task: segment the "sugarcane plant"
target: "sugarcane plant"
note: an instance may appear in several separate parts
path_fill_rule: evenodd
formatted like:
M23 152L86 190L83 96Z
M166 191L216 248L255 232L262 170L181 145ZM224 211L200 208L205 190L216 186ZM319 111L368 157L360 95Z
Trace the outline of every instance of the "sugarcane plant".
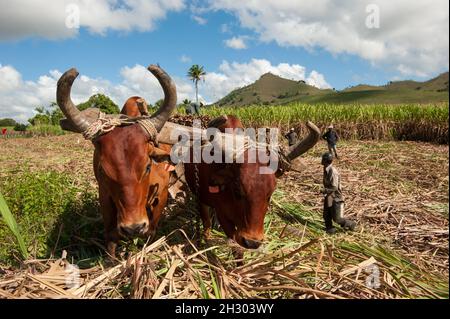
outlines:
M25 259L29 256L28 255L24 240L20 232L20 229L3 196L1 192L0 193L0 213L3 220L10 230L14 235L18 243L19 249L21 253L23 258Z

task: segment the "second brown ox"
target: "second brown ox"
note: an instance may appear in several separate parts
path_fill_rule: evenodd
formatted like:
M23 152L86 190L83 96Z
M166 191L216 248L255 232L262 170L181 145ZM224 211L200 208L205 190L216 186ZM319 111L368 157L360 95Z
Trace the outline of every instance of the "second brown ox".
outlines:
M228 238L233 239L240 245L249 249L256 249L261 245L264 237L264 219L269 206L270 198L276 187L276 177L280 177L284 172L279 166L278 171L268 174L260 174L260 168L268 164L258 162L254 163L249 162L246 150L243 163L199 163L185 163L185 175L190 188L196 193L200 206L200 212L206 237L210 235L211 223L209 213L209 207L213 208L222 227ZM313 124L308 122L309 135L303 140L290 148L286 158L290 162L310 149L318 142L320 135L320 130ZM211 125L224 132L226 128L243 129L242 123L235 116L226 116L213 120Z

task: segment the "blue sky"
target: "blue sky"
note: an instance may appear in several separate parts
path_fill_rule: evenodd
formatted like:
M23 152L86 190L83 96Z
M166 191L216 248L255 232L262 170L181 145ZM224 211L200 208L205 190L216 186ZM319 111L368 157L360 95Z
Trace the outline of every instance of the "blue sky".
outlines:
M335 56L319 48L311 52L299 47L281 47L275 43L262 43L256 40L250 42L246 50L238 50L227 47L224 42L234 34L254 36L252 32L241 28L232 16L224 12L214 12L204 15L207 20L205 25L197 24L189 12L169 13L166 19L158 23L157 29L151 32L109 32L105 35L92 34L82 28L77 38L53 41L39 38L1 42L0 47L2 64L16 65L26 80L33 80L52 69L64 70L74 66L93 77L103 77L112 81L120 81L119 71L122 66L138 64L146 65L150 63L159 62L169 73L184 76L189 66L195 63L203 65L207 71L216 71L223 60L247 63L251 58L266 59L273 64L286 63L303 65L310 70L314 69L325 75L328 82L337 88L343 88L355 82L353 76L358 74L357 80L365 80L374 83L384 83L393 77L394 73L373 66L356 56L347 55ZM229 25L230 32L221 32L224 24ZM189 57L190 62L181 62L181 56Z
M409 2L400 0L394 5L389 1L342 1L320 0L315 2L278 0L242 1L220 0L215 1L151 0L110 0L84 1L35 1L32 5L26 0L10 1L0 0L0 84L0 117L12 117L23 121L31 115L36 104L47 104L54 100L54 86L60 74L72 66L76 67L85 78L74 85L74 99L80 102L96 92L108 93L120 106L130 94L142 95L151 103L161 97L161 89L143 67L158 62L176 81L180 99L187 98L194 99L194 90L186 75L187 70L193 63L203 65L208 75L200 87L201 98L207 102L213 102L234 88L249 84L268 71L296 80L303 79L314 86L341 88L361 83L381 85L390 80L408 79L425 80L448 70L448 1L438 0ZM79 8L80 28L67 28L67 17L75 12L66 9L69 3L75 3ZM378 19L378 25L366 26L369 15ZM377 4L375 10L368 10L373 3Z

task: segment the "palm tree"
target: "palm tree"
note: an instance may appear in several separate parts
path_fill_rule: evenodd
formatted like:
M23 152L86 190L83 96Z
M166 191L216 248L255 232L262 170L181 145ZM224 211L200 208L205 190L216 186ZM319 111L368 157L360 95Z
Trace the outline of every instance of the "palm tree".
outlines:
M198 83L202 78L204 81L204 75L205 77L206 73L203 66L200 66L196 64L194 65L192 65L190 69L188 71L187 76L195 83L196 93L196 101L198 105Z

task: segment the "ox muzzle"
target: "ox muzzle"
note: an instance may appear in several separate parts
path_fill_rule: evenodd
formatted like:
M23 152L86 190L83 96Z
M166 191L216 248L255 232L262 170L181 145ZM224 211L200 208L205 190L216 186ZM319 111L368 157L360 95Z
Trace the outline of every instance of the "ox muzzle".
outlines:
M250 239L245 239L247 238L242 237L242 246L247 249L256 249L260 248L263 243L263 241L254 240Z
M142 237L149 236L149 224L147 221L143 221L145 222L131 224L129 225L125 225L123 224L118 226L119 234L120 234L124 237L129 238Z

